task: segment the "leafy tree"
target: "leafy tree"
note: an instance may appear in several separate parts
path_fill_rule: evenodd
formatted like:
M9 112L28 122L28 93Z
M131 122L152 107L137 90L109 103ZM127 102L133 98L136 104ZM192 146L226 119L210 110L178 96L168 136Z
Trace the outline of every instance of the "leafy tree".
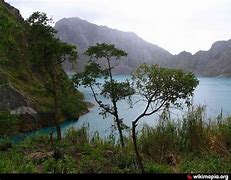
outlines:
M182 108L184 102L189 105L189 97L193 95L193 91L194 91L199 82L195 76L191 73L186 73L181 70L162 68L157 65L151 65L149 66L144 64L139 67L133 72L132 76L134 88L136 92L140 97L142 101L147 102L143 111L132 123L132 136L135 154L136 154L138 163L143 173L144 169L141 157L139 153L137 143L136 128L140 119L144 117L149 116L157 112L167 108Z
M77 54L76 47L62 42L57 38L55 36L56 31L50 24L52 23L52 19L49 19L45 13L35 12L26 20L29 26L30 34L31 59L33 66L34 71L37 71L45 69L46 72L49 76L51 80L47 88L49 92L53 95L54 103L54 123L57 128L57 136L60 141L61 139L61 130L59 124L61 118L61 114L59 104L59 100L58 96L60 84L59 83L59 73L58 68L60 68L61 63L67 60L71 61L75 61L77 58Z
M113 79L112 71L113 67L110 60L115 59L119 60L122 57L127 56L127 53L117 48L113 45L103 43L98 45L98 43L94 46L90 46L85 53L85 54L89 56L90 58L84 72L76 74L73 79L77 85L83 85L90 88L93 94L95 100L99 106L101 110L101 114L104 118L108 115L112 115L114 118L116 126L119 132L120 140L122 147L124 147L124 140L122 131L125 127L125 124L123 124L122 118L119 117L118 112L117 102L133 94L133 91L128 80L124 82L119 82ZM110 101L110 103L106 102L104 103L99 99L99 95L103 96ZM106 61L106 67L102 67L99 62L99 60ZM105 78L103 83L98 82L96 78ZM100 94L97 93L97 87L99 91L100 89ZM98 62L93 61L95 58Z

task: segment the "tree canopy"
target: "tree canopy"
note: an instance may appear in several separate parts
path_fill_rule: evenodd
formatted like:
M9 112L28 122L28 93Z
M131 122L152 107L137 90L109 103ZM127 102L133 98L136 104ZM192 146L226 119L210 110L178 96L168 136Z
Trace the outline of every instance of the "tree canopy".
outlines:
M34 66L35 70L43 67L46 66L46 68L50 68L63 62L67 60L72 61L76 61L78 55L76 50L76 46L71 45L63 42L57 38L56 39L55 35L57 31L50 25L52 23L52 19L48 18L46 14L41 12L35 12L27 19L26 23L27 22L30 28L31 35L30 36L30 41L31 53L33 53L31 56L31 61Z

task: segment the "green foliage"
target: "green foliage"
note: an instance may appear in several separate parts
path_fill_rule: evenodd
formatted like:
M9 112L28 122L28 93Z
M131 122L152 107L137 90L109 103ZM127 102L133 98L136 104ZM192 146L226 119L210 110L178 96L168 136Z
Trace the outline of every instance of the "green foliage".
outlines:
M129 168L131 172L132 171L134 171L132 170L137 168L136 161L134 154L131 152L127 152L129 151L122 152L120 151L116 156L114 160L113 160L115 164L119 169L124 170L125 170L125 173Z
M108 62L108 68L104 69L96 62L92 60L89 61L85 68L85 70L83 73L79 73L75 75L74 74L73 80L77 86L82 85L86 87L90 87L98 104L99 104L103 115L106 116L109 114L115 115L115 103L122 99L124 99L129 96L133 93L133 91L130 87L130 84L128 80L125 82L119 82L113 79L111 72L112 67L111 67L110 63L111 59L110 58L114 57L118 59L127 54L125 52L114 47L114 45L110 45L103 43L102 44L98 44L95 46L89 47L86 53L91 58L105 58ZM93 88L97 88L101 91L100 94L101 95L111 100L112 105L110 104L105 104L101 101L98 100L98 94L97 94L95 89ZM98 82L97 79L99 78L103 78L106 80L102 83Z
M88 135L89 137L88 132L88 131L87 127L83 127L79 129L71 128L67 131L65 135L65 139L69 142L73 144L84 144L89 142L90 141Z
M227 161L225 161L218 156L214 155L207 155L202 158L197 158L199 157L194 158L190 158L190 156L186 157L185 158L181 163L179 167L179 171L185 173L225 173L229 173L231 169L230 166L230 162L231 164L230 158L227 159Z
M0 172L3 173L32 173L36 172L36 166L31 162L29 160L25 159L23 154L14 149L13 150L4 152L0 152Z
M113 138L101 139L97 133L92 137L89 136L88 127L84 127L80 129L71 128L66 134L62 141L57 141L52 145L50 144L49 137L40 134L27 138L18 144L14 144L12 147L5 151L0 151L0 172L3 173L90 173L139 173L136 159L133 151L131 138L127 138L127 146L123 148L114 142ZM172 122L165 113L161 117L159 123L154 127L144 127L138 138L145 169L149 173L171 173L175 172L180 173L230 173L231 169L231 165L230 150L230 146L225 146L228 152L224 153L217 151L205 151L201 149L190 149L190 147L185 145L179 146L182 142L182 131L188 134L190 130L184 128L182 119L177 123ZM208 148L211 144L208 138L212 135L218 137L218 135L228 133L229 120L226 119L221 122L214 121L208 124L208 120L204 116L203 121L204 134L207 134L207 139L204 143ZM41 159L32 158L31 155L38 152L46 154L52 153L51 155ZM194 113L194 118L200 118L200 116L196 115L201 107L193 109L190 113ZM169 162L169 155L177 160L173 163ZM226 136L222 139L217 139L222 142L227 142ZM189 138L189 136L184 136L185 139ZM183 117L187 118L187 114ZM9 140L4 141L8 142Z
M209 129L205 127L206 125L205 123L206 121L204 113L205 113L205 107L203 106L198 106L195 110L193 106L190 106L188 112L185 117L183 117L182 129L179 131L181 139L181 141L179 144L180 148L186 150L186 149L190 152L195 151L193 152L199 151L197 152L206 151L206 150L208 147L206 147L208 144L207 138L208 132L205 132Z
M1 123L0 130L0 134L1 136L5 136L14 134L18 132L18 128L20 121L19 117L17 115L13 115L8 112L0 111L0 125Z
M105 85L104 83L103 88L100 94L104 96L105 98L110 99L114 98L116 102L126 98L127 97L132 96L130 95L134 94L134 90L130 87L130 84L128 80L127 80L124 82L118 82L114 80L110 81L112 82L106 81L105 80ZM113 88L113 92L112 90Z
M43 33L51 35L50 34L50 33L53 34L57 32L49 25L52 23L52 19L47 17L47 15L45 13L41 12L37 12L39 11L35 12L27 19L27 23L34 28L34 30L40 33ZM39 32L40 31L42 32Z
M47 71L51 71L56 65L60 65L63 62L68 59L68 60L75 61L77 57L76 47L72 45L62 42L58 39L55 36L56 31L50 24L52 21L52 19L49 19L45 13L38 12L34 12L27 20L27 22L30 27L30 38L31 56L31 61L35 70L39 70L45 67Z
M74 46L62 42L54 36L56 32L51 25L52 21L47 17L45 13L35 12L26 22L16 13L11 12L15 10L8 8L4 3L0 3L0 63L0 88L3 86L12 86L27 97L33 104L33 106L37 112L54 112L53 103L53 98L51 90L52 90L52 83L49 74L45 69L44 54L49 58L48 64L51 68L51 65L55 64L56 68L58 87L61 89L59 94L60 104L62 105L61 110L64 118L77 119L82 113L87 111L87 107L83 101L83 95L76 90L72 84L62 69L60 63L66 60L72 61L76 59L77 53ZM12 131L8 133L16 133L14 122L12 120L11 127L4 131ZM3 125L0 127L4 128L7 126ZM61 93L65 91L65 95ZM6 125L9 127L10 123ZM0 109L1 111L6 109ZM10 121L6 121L4 123L8 122Z
M161 107L163 106L168 107L172 106L177 107L181 107L181 103L179 100L186 99L186 103L189 104L189 97L193 95L193 91L194 91L199 82L193 73L186 73L181 70L175 69L169 69L160 67L157 65L149 65L144 64L139 67L133 72L134 88L137 92L144 100L153 104L153 107Z
M134 149L136 154L138 163L140 168L143 173L145 172L139 152L137 144L136 132L136 128L138 124L139 120L146 116L149 116L159 111L162 111L171 108L182 108L183 99L188 106L190 103L189 99L193 94L193 92L199 82L193 73L186 73L181 70L173 69L162 68L157 65L149 65L143 64L138 67L132 74L133 83L133 87L136 94L140 95L139 101L143 101L146 103L143 112L138 115L137 118L132 121L132 136L134 145Z
M122 50L115 48L116 47L112 44L101 43L101 44L98 43L94 46L90 46L85 53L87 55L91 58L95 58L99 59L102 58L111 59L113 57L117 59L120 59L122 57L127 56L127 53Z
M70 156L66 156L62 159L56 160L54 158L50 158L43 163L44 172L47 173L78 173L78 171L74 158Z
M84 103L83 102L83 98L81 94L79 93L72 93L70 91L68 95L62 94L64 95L60 95L60 107L65 117L69 120L74 120L78 119L78 118L84 111L85 113L87 109L87 105Z
M47 89L48 93L52 94L53 100L53 106L54 118L53 120L57 128L57 136L61 141L61 132L59 126L60 120L61 122L62 112L60 105L61 104L60 97L57 95L63 93L60 90L60 83L59 79L61 79L63 74L57 71L61 68L61 63L67 60L76 61L77 56L76 47L63 42L54 36L56 31L52 28L49 24L51 20L47 17L45 13L35 12L29 17L27 21L30 27L30 31L31 39L30 44L32 52L30 57L32 62L34 62L33 66L35 71L41 71L43 68L50 79ZM69 110L66 114L70 117L78 116L76 111L71 114ZM73 103L66 103L63 107L73 106ZM38 56L34 56L35 53Z
M0 4L0 20L1 18L0 25L0 40L1 38L0 45L0 61L1 65L9 65L16 64L11 60L10 62L9 59L14 58L21 58L21 56L19 53L19 48L22 44L23 48L25 46L21 43L23 42L19 42L18 39L22 38L23 34L23 27L21 23L17 21L17 19L11 15L7 8Z
M2 69L1 68L0 66L0 87L3 87L8 85L9 83L9 79L6 72Z
M145 168L146 168L147 173L172 173L171 169L169 169L171 168L165 165L157 164L152 162L148 162L150 163L147 163Z
M72 79L76 85L77 87L81 85L83 85L85 87L93 86L94 85L98 85L97 80L97 78L100 78L104 76L102 75L108 75L107 72L107 71L102 70L100 65L95 62L90 60L88 63L85 67L85 71L82 73L78 73L73 76Z
M157 124L155 128L153 128L146 126L141 130L141 134L139 138L139 142L141 150L144 153L151 157L151 158L157 162L162 163L166 163L168 162L168 158L175 154L179 152L178 145L179 141L178 132L178 125L175 123L167 119L160 119L158 124Z
M73 80L77 86L82 85L90 88L93 94L95 100L98 104L101 110L100 114L104 117L106 117L111 114L114 118L116 126L118 129L120 136L121 145L124 146L122 130L126 127L123 123L122 119L119 116L117 108L117 104L119 100L124 99L131 96L134 92L128 80L125 82L119 82L113 79L112 72L113 66L112 68L111 63L112 59L119 59L122 57L127 56L127 53L117 48L113 45L103 43L101 44L98 43L94 46L90 46L85 53L85 54L89 56L90 58L84 72L74 75ZM102 60L106 60L106 68L101 67L99 63L93 61L93 59ZM107 103L107 101L103 102L99 99L99 94L95 92L97 92L96 88L99 89L100 95L110 100L110 103ZM103 84L97 81L98 78L104 78Z

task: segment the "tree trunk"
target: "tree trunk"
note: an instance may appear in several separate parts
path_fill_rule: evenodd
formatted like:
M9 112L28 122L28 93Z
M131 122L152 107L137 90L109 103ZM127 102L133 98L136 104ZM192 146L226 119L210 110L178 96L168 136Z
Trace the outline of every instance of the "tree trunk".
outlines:
M50 133L50 142L52 146L54 143L53 135L53 131L51 132Z
M114 95L114 90L111 86L111 89L112 101L114 108L114 113L115 119L119 133L121 145L124 149L125 146L124 141L123 134L121 126L121 123L118 115L118 111L116 101ZM113 80L112 75L110 62L109 58L107 58L109 71L110 81L112 84Z
M116 117L117 128L118 128L120 138L121 146L124 148L125 147L123 134L122 131L121 127L121 123L118 116L118 112L116 111L117 112L115 117Z
M54 125L56 125L57 133L57 139L60 140L62 139L61 134L61 129L59 125L60 110L59 109L58 103L57 88L57 73L56 69L55 64L49 66L47 54L48 54L46 46L45 46L44 50L45 66L46 70L50 76L52 83L52 90L54 102ZM50 137L53 139L53 131L52 134Z
M59 125L60 112L58 104L57 88L57 76L56 78L57 74L56 69L57 68L53 67L51 76L53 87L54 108L54 122L56 126L57 132L57 139L60 141L62 139L61 134L61 129Z
M132 137L133 141L134 149L136 156L139 168L140 168L142 173L145 173L144 167L142 161L141 157L139 153L137 144L136 131L136 127L137 125L133 120L132 125Z
M59 125L56 126L57 130L57 138L60 142L62 138L61 133L61 129Z

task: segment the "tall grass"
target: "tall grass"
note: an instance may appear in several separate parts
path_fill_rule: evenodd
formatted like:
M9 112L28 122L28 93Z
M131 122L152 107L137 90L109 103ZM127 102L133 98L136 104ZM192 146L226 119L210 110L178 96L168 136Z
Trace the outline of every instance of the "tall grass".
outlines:
M175 120L171 119L168 111L163 112L159 119L158 123L155 127L144 126L138 135L139 146L146 172L154 173L175 172L205 172L212 173L217 172L224 173L231 172L231 118L223 118L221 113L217 118L211 119L206 117L206 110L204 106L199 106L189 108L187 113L181 119ZM48 136L39 136L31 137L26 139L18 145L14 144L12 147L4 148L7 143L1 142L3 148L0 151L0 172L34 172L57 173L135 173L139 171L133 148L131 136L126 137L126 147L122 149L118 142L118 138L111 134L109 137L102 139L97 131L93 136L89 132L89 125L78 129L70 128L61 142L58 141L51 145ZM45 158L34 157L35 153L45 155Z
M176 121L171 120L167 114L169 112L164 112L164 115L160 117L158 124L154 127L145 126L142 130L140 134L139 139L140 148L143 154L148 157L159 163L177 163L182 156L196 155L198 157L205 155L209 155L214 154L225 156L230 155L231 145L231 118L223 119L219 116L213 120L206 117L206 110L204 106L200 106L196 107L190 107L185 115L180 119Z

